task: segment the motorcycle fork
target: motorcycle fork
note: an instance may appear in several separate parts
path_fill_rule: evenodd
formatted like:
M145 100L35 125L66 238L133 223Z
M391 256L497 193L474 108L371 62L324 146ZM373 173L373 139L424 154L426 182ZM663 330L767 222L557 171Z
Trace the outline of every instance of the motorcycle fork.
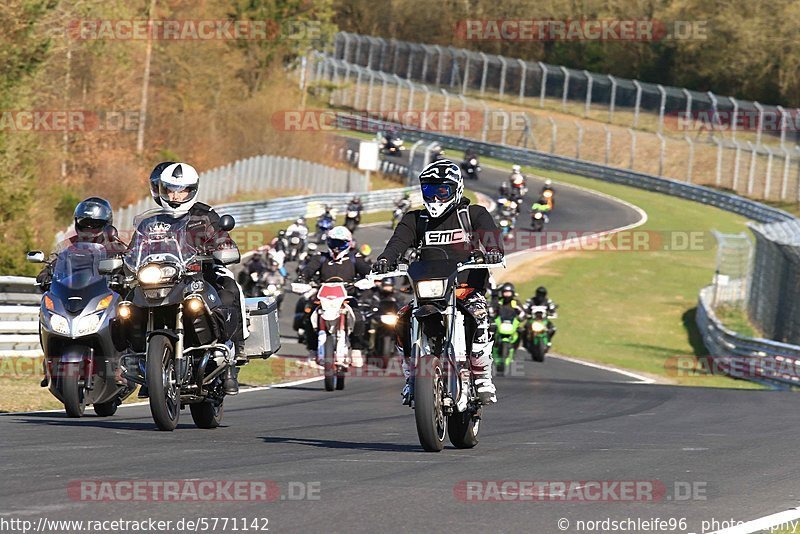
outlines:
M183 302L178 305L178 310L176 316L176 322L175 331L177 336L177 340L175 344L175 353L178 383L179 387L183 384L185 378L185 374L187 370L187 364L184 352L183 306Z

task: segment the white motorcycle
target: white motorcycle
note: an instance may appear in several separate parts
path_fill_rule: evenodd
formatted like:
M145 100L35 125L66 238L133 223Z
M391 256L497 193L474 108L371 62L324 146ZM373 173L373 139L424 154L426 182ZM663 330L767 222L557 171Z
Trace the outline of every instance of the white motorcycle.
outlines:
M324 367L324 386L326 391L343 390L345 386L345 375L351 366L358 367L364 366L360 351L351 349L350 336L355 324L355 314L347 302L349 288L368 289L374 285L368 280L361 280L355 283L348 283L332 279L319 285L314 299L314 286L306 283L292 283L292 292L305 295L307 300L312 300L316 306L310 317L311 323L317 331L317 359Z

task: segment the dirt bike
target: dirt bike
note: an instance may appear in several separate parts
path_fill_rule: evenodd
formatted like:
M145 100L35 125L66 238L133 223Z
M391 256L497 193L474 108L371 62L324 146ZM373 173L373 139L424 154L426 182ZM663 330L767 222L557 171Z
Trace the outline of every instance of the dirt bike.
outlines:
M495 333L495 337L492 355L495 367L499 375L503 375L511 364L513 362L515 351L519 337L520 320L516 311L506 306L501 306L498 314L494 321Z
M333 278L317 286L316 299L312 301L317 306L312 311L310 320L317 332L317 359L322 363L324 370L324 387L326 391L343 390L345 386L345 376L352 363L359 367L362 362L354 360L350 343L350 335L355 325L355 314L347 301L349 297L348 288L369 289L371 282L364 280L354 283L346 283L337 278ZM315 288L313 284L292 282L292 292L307 295Z
M543 231L545 224L550 221L546 212L542 210L538 210L534 207L531 213L531 227L533 232L539 232Z
M448 258L445 250L431 248L422 250L420 260L410 265L400 265L395 272L369 275L369 279L375 280L391 277L408 277L414 294L410 315L411 346L406 348L411 358L413 369L413 393L411 405L414 410L418 436L421 446L429 453L443 450L445 437L449 434L450 441L456 448L472 448L477 445L482 411L468 357L474 328L458 303L457 274L470 269L487 269L499 267L505 264L484 264L479 256L461 262Z

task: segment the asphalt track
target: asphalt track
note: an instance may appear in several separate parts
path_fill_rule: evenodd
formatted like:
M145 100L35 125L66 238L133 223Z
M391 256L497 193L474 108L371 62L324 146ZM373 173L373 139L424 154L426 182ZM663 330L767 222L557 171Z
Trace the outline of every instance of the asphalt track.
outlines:
M31 520L35 529L41 520L172 520L169 532L203 531L234 532L233 518L246 519L275 532L623 532L701 532L702 521L747 520L798 506L798 468L795 463L797 410L791 392L741 391L654 385L614 372L551 358L541 365L528 361L523 351L512 376L497 378L499 404L485 410L480 443L476 449L424 453L418 444L412 411L400 404L400 378L383 376L352 378L343 392L325 393L318 382L246 393L227 400L223 427L210 431L195 429L187 412L173 433L156 432L147 406L122 407L112 418L67 419L62 413L15 414L0 416L0 530L12 531L7 520ZM80 481L95 480L249 480L272 481L281 492L264 501L101 501L75 490ZM632 209L561 186L551 228L603 230L628 224L638 217ZM541 493L509 486L492 486L488 481L552 481ZM580 522L612 520L653 521L674 521L655 526L626 523L624 529ZM384 242L389 229L370 226L359 231L357 237L376 243ZM176 521L208 518L208 529L177 528ZM487 171L478 186L491 193L500 174ZM598 502L588 490L593 481L605 481L606 493ZM636 480L644 490L631 496L618 488ZM44 522L41 532L76 532L76 527L58 529ZM283 353L299 352L295 344L285 343Z

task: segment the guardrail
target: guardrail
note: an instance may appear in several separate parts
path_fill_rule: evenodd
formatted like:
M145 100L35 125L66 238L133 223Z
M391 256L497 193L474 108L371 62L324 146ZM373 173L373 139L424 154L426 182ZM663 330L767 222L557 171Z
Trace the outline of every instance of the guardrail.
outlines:
M700 330L705 345L709 351L715 370L724 370L728 375L779 388L787 388L793 386L800 386L800 347L784 343L764 339L744 337L725 327L716 316L711 305L713 297L714 286L707 286L700 291L695 322Z
M38 332L38 323L39 305L41 294L36 286L34 278L15 276L0 276L0 357L12 355L17 356L32 356L41 355Z

